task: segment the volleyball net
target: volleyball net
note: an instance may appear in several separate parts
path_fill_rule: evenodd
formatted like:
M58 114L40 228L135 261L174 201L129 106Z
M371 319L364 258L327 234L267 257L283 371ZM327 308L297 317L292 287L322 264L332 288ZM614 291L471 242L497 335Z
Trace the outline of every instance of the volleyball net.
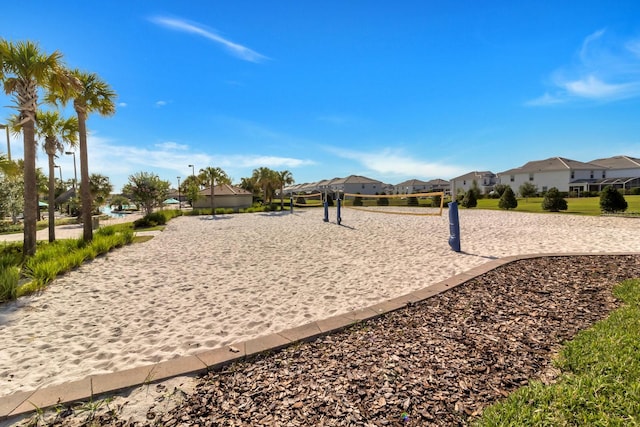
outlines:
M343 208L379 213L402 215L433 216L442 216L444 204L444 192L430 192L426 193L402 194L363 195L365 194L341 193L342 204Z
M293 206L300 207L323 207L323 193L317 192L319 193L308 194L304 194L292 195L291 197L293 201Z

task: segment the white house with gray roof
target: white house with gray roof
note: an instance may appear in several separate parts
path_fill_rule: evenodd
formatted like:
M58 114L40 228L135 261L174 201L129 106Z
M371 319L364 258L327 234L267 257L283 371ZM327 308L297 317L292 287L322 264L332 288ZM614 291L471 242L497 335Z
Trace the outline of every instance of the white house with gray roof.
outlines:
M497 177L493 172L487 171L473 171L461 176L454 178L450 181L450 190L452 195L456 195L460 192L466 193L473 185L474 180L479 188L481 194L487 194L492 191L494 186L497 182Z
M579 193L590 190L589 184L607 177L607 168L593 163L585 163L561 157L553 157L547 159L529 162L520 167L498 173L499 183L509 185L514 192L518 193L519 187L527 182L533 184L539 192L544 192L553 187L562 192Z
M618 188L622 188L627 190L640 187L640 159L628 156L614 156L614 157L598 159L588 162L606 168L606 177L591 184L591 191L599 191L609 185Z

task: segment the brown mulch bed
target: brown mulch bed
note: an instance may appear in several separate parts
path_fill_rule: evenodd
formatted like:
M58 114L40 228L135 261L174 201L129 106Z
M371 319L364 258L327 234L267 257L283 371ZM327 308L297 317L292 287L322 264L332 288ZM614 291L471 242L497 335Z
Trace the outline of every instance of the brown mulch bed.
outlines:
M278 352L228 366L219 372L210 372L201 378L195 393L167 414L149 411L146 425L181 426L382 426L466 425L490 405L532 380L553 381L557 373L550 362L562 343L606 316L618 304L611 292L613 286L627 278L640 278L640 256L573 256L523 260L500 267L451 290L416 304L309 342L296 344ZM117 419L113 413L93 420L99 425L144 425ZM65 418L53 425L65 425Z

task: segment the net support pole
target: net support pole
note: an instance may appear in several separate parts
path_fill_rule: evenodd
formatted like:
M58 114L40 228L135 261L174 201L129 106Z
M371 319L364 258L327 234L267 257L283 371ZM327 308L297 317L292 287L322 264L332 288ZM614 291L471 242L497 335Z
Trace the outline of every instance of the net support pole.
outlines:
M338 195L337 202L337 215L336 220L338 225L342 224L341 223L341 200L339 196Z
M461 252L460 237L460 232L458 210L458 202L454 201L449 203L448 202L449 212L450 231L449 244L454 252Z
M328 222L329 220L328 201L325 193L324 202L324 222Z

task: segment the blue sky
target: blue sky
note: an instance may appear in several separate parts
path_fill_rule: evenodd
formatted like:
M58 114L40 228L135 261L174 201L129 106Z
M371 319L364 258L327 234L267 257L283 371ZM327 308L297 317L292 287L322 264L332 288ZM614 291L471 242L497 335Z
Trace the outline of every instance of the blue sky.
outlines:
M117 192L135 172L153 172L177 186L177 179L206 166L222 167L237 183L259 166L291 171L297 183L358 174L393 184L409 179L449 179L473 170L503 171L531 161L557 156L583 161L623 154L640 158L640 2L635 1L383 1L379 0L271 1L75 1L28 1L5 3L0 18L0 36L10 41L33 40L46 52L61 51L68 66L99 74L118 93L116 114L111 117L89 116L89 171L109 176ZM72 156L59 158L64 180L73 177ZM22 157L22 138L12 142L12 158ZM47 158L41 151L37 164L45 168ZM1 108L0 123L12 112ZM3 108L12 102L0 94Z

